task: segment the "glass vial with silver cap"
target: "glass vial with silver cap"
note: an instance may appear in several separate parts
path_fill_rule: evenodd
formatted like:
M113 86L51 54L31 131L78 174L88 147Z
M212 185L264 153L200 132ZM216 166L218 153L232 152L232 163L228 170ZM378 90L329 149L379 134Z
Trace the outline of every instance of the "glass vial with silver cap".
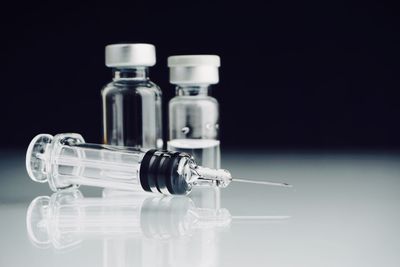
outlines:
M219 74L218 69L220 65L220 58L216 55L182 55L168 57L168 66L170 69L170 83L176 84L176 96L169 103L169 134L168 149L178 151L189 153L193 156L198 163L209 168L220 168L220 142L218 138L219 130L219 105L217 100L210 95L211 90L210 86L219 82Z
M162 94L160 88L149 79L149 67L154 66L156 62L155 47L150 44L114 44L106 46L105 50L106 62L106 66L112 68L113 76L113 80L103 88L102 92L103 108L103 142L106 144L144 148L156 148L160 149L163 147L162 130L162 113L161 109L162 101Z

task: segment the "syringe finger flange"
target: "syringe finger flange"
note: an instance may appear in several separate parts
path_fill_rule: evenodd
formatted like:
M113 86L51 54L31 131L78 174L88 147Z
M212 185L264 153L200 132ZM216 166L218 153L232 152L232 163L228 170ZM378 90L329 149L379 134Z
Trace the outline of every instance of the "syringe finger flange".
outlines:
M39 134L31 141L27 150L26 157L26 168L30 178L36 182L44 183L48 181L48 171L46 166L45 153L47 146L51 144L53 139L53 136L49 134Z

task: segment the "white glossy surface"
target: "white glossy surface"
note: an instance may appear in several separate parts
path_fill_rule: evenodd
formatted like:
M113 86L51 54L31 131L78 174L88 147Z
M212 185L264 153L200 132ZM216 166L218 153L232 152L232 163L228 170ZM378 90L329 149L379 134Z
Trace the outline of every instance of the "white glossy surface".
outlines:
M64 249L57 249L53 246L38 249L29 239L26 228L26 213L28 205L38 195L52 195L47 186L30 181L24 169L24 152L2 151L0 155L0 235L0 266L191 266L370 266L399 266L400 262L400 229L400 156L381 154L362 155L358 154L301 154L223 153L222 166L230 170L235 177L286 181L293 184L293 188L266 187L233 183L221 193L220 207L227 209L234 218L229 224L215 227L205 224L185 235L165 238L152 238L140 234L140 228L129 228L130 234L124 235L114 229L114 233L100 234L94 232L78 235L81 241L78 245ZM234 217L252 215L265 216L290 215L289 219L271 220L247 220ZM101 190L82 188L84 197L100 197ZM207 201L195 199L196 206L208 206ZM193 221L187 220L185 225L190 225ZM139 234L132 234L134 230L138 230ZM124 215L131 213L120 213L115 214ZM160 219L160 227L164 226Z

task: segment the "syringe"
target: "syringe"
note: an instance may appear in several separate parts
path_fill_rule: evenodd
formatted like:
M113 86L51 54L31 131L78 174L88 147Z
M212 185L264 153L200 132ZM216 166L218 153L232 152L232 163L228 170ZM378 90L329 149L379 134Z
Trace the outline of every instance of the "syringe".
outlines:
M66 133L54 136L47 134L37 135L31 142L27 150L26 161L27 172L32 180L43 183L48 182L50 187L53 191L83 185L129 190L141 190L160 193L167 195L184 195L190 193L192 187L201 185L223 187L228 186L231 181L236 181L226 169L211 169L197 165L189 154L179 152L141 149L86 143L81 135L73 133ZM268 182L237 179L238 182L245 182L287 187L291 185L284 183Z

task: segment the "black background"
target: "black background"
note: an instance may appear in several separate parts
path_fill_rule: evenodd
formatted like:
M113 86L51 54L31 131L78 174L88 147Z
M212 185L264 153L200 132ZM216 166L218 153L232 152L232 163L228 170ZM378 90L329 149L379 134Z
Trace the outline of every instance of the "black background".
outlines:
M301 149L400 149L399 66L399 12L390 2L370 1L340 3L336 1L301 2L293 0L261 3L224 1L185 1L181 3L117 2L72 5L61 1L27 3L15 2L2 8L1 25L1 103L0 107L1 129L1 147L26 147L32 137L39 133L79 132L90 142L101 142L101 105L100 90L111 78L111 71L104 66L104 48L106 44L126 42L147 42L155 44L157 49L157 65L150 70L151 79L162 87L165 107L174 93L173 86L168 83L167 56L178 54L217 54L221 56L220 82L212 93L221 102L221 139L224 148Z

